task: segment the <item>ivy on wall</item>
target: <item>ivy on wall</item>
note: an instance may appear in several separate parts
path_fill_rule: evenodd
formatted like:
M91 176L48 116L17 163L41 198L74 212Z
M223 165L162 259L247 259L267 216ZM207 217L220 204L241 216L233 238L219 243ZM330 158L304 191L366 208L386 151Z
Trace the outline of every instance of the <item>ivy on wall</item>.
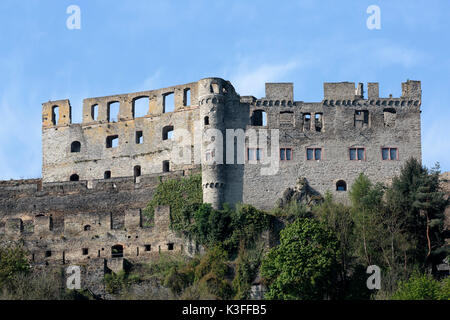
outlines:
M192 212L194 212L199 208L203 201L202 187L201 183L202 179L200 174L163 181L159 184L152 199L144 210L144 216L146 216L148 221L153 221L155 207L163 205L169 205L171 208L171 228L175 231L184 231L189 226Z

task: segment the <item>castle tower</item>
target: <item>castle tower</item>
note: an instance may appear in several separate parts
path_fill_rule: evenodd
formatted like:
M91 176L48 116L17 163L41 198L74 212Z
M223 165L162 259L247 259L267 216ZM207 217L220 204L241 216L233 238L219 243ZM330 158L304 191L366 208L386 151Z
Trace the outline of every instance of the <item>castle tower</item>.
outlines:
M225 123L226 88L227 82L222 79L216 78L207 78L199 81L198 86L198 96L200 108L200 114L202 134L202 175L203 197L203 202L212 204L213 208L220 209L224 200L224 192L226 180L225 175Z

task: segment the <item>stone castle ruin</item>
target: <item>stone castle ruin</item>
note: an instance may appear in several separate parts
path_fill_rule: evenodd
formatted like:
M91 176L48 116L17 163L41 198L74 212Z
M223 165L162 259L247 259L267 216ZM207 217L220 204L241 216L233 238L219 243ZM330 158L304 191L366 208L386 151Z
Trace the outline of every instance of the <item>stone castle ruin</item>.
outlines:
M0 182L0 238L2 242L22 241L36 264L65 264L96 261L112 270L119 268L123 257L131 260L150 257L164 251L182 252L193 255L198 249L195 245L177 237L169 228L170 207L157 207L154 225L146 228L141 211L151 199L157 185L162 180L201 172L204 201L219 209L223 204L247 203L261 209L272 209L287 190L296 188L299 180L320 195L330 191L336 198L345 201L348 189L362 171L374 182L389 182L411 156L421 160L421 82L409 80L402 84L402 97L379 97L379 83L368 83L366 95L363 84L347 82L324 84L324 98L318 102L294 101L293 83L267 83L265 97L240 96L229 81L218 78L206 78L197 82L156 90L88 99L83 100L83 122L75 125L71 120L71 106L68 100L50 101L43 104L42 121L42 140L43 156L42 179ZM262 174L264 168L274 164L278 169L272 174ZM256 132L256 142L249 134ZM184 161L174 159L178 154ZM267 132L266 138L259 132Z

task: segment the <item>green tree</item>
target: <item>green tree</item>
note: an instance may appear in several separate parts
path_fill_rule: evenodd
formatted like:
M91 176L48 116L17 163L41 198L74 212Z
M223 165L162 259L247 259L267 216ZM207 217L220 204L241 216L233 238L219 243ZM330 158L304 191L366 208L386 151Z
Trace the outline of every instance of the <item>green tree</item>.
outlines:
M12 280L16 275L21 273L26 274L30 271L30 267L29 262L27 258L27 253L23 249L19 247L13 248L0 248L0 288L7 282Z
M302 218L295 221L281 232L281 236L280 245L270 250L265 258L263 259L261 271L262 277L268 282L269 288L265 298L272 299L323 299L328 295L332 294L331 289L335 280L335 271L337 267L337 261L339 257L339 245L337 240L331 231L322 223L314 219Z
M407 262L406 256L411 257L411 262L423 268L426 264L438 262L448 254L448 250L444 247L443 227L444 213L445 207L449 204L440 188L439 179L439 166L429 170L421 165L416 159L409 159L401 171L401 175L393 179L392 185L387 192L387 202L390 210L399 214L405 217L403 224L406 234L407 240L410 245L405 256L405 266Z
M331 193L328 192L325 196L323 203L313 208L313 214L331 230L332 230L339 242L339 250L340 254L339 259L339 266L340 290L341 292L345 291L348 284L348 276L355 273L353 269L354 251L354 234L353 232L354 226L351 208L341 203L334 202Z
M356 249L362 263L368 266L376 263L380 263L380 243L379 245L380 236L385 231L383 227L383 219L382 214L384 210L383 201L383 195L384 193L382 184L373 185L366 175L361 173L353 184L349 193L350 199L352 203L353 218L356 238L355 241L357 245Z

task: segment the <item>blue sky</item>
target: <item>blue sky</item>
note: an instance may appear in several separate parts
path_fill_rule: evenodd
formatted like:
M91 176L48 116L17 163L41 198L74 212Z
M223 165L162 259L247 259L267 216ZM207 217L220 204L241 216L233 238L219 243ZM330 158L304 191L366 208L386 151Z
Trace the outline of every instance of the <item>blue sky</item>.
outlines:
M240 95L264 96L264 82L294 82L296 100L321 101L323 94L323 82L351 81L356 82L380 82L380 96L401 96L401 83L409 79L423 81L422 128L423 162L430 167L439 160L443 171L450 171L450 80L450 42L447 37L450 32L450 2L446 0L394 0L321 1L175 0L107 0L27 0L19 1L1 0L0 6L0 179L41 177L41 103L50 100L71 99L73 122L81 122L81 104L84 98L154 89L195 81L204 77L215 76L231 80ZM368 6L375 4L381 8L381 30L369 30L366 26ZM81 10L81 30L68 30L66 8L77 4Z

